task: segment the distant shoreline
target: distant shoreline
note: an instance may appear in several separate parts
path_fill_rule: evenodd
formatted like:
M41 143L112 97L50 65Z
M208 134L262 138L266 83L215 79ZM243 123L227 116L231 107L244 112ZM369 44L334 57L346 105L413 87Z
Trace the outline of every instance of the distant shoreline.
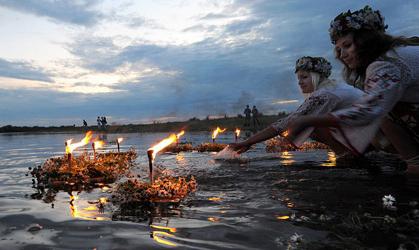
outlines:
M187 121L145 124L107 125L105 129L100 129L96 126L89 126L85 127L81 126L53 126L47 127L35 126L31 127L27 126L15 126L9 125L0 127L0 133L69 133L83 133L90 130L95 131L109 133L132 133L155 132L175 132L184 129L188 131L211 131L217 127L226 128L229 130L233 130L237 128L244 130L254 130L252 120L251 121L251 127L244 127L244 118L238 117L225 117L227 118L209 119L201 119L193 118ZM258 117L260 124L258 127L259 130L266 127L280 118L286 116L286 114L281 115L265 115Z

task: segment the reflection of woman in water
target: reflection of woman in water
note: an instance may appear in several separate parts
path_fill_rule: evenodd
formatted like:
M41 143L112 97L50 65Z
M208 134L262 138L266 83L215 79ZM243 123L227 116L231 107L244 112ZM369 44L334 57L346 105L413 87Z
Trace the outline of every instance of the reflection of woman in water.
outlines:
M321 57L303 57L297 60L295 68L295 72L297 76L299 86L306 99L302 105L295 111L290 114L285 118L279 120L260 132L240 143L231 144L230 147L239 153L247 151L251 145L274 137L278 135L285 135L290 125L295 119L309 115L315 115L326 114L332 111L348 107L356 100L361 97L362 91L344 84L337 84L335 81L328 78L331 73L331 65L327 60ZM299 146L310 136L330 146L338 154L343 153L350 150L335 140L328 129L318 129L308 128L294 142L295 146Z
M349 11L340 14L332 22L329 30L332 42L335 46L336 57L344 64L343 76L348 83L364 90L366 94L352 105L344 109L320 116L308 116L295 121L289 135L291 140L308 127L337 127L346 138L340 142L352 147L357 153L362 153L375 136L380 128L387 138L404 160L408 160L409 170L419 171L419 128L418 124L419 116L418 107L414 108L419 102L419 46L419 37L406 38L389 36L385 31L387 27L379 11L374 11L368 6L354 12Z

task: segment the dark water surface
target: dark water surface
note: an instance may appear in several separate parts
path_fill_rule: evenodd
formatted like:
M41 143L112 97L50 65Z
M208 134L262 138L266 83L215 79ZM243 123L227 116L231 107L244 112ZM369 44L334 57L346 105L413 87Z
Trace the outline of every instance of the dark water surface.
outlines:
M100 211L93 202L102 197L109 197L112 186L95 189L89 192L58 193L53 204L34 199L30 195L34 193L31 176L26 176L28 168L40 165L49 157L62 156L64 152L64 141L71 138L79 141L84 135L68 134L1 134L0 142L0 249L224 249L358 249L362 248L395 249L401 246L414 249L419 241L418 221L419 195L416 186L402 174L391 171L371 175L366 169L336 167L336 158L334 154L325 150L301 152L266 153L262 143L242 156L248 160L243 162L215 161L212 153L187 152L176 154L162 154L157 157L156 163L163 170L173 175L195 175L198 185L197 191L178 206L156 208L146 214L115 219L112 215L116 209L110 204L106 205L104 211ZM139 155L134 173L143 176L148 176L146 151L152 144L167 136L166 132L145 134L109 134L106 139L113 141L119 136L125 137L120 149L125 150L132 146L136 148ZM210 141L210 133L187 133L182 139L196 144ZM396 198L397 211L383 208L382 197L390 194ZM218 141L224 143L232 142L233 134L222 134ZM115 144L107 145L104 150L115 150Z

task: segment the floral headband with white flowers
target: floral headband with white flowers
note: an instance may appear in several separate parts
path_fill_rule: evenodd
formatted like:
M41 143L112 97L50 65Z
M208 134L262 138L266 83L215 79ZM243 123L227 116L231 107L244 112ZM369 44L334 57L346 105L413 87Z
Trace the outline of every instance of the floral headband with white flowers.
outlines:
M337 39L351 31L363 29L368 30L374 30L384 32L388 26L384 24L384 18L378 10L374 11L371 7L367 5L362 9L352 12L349 10L340 14L331 22L329 30L330 37L333 44L335 44Z
M332 67L330 63L325 58L321 57L314 57L307 56L299 58L296 62L295 71L296 73L298 70L302 70L319 73L321 76L326 77L326 78L330 76Z

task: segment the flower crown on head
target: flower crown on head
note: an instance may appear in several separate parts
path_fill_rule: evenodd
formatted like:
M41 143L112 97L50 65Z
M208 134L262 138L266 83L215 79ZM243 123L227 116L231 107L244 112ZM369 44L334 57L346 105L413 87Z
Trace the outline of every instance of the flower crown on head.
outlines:
M338 38L346 34L350 31L363 29L368 30L372 30L384 32L388 26L384 24L384 18L378 10L374 11L370 6L367 5L362 9L352 12L349 9L347 12L343 12L334 18L330 25L329 32L332 43L335 44Z
M297 70L302 70L319 73L322 76L327 78L330 76L332 67L330 63L325 58L321 57L315 57L305 56L300 58L296 61L295 72L299 71Z

